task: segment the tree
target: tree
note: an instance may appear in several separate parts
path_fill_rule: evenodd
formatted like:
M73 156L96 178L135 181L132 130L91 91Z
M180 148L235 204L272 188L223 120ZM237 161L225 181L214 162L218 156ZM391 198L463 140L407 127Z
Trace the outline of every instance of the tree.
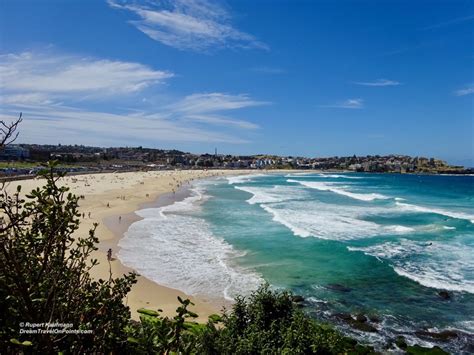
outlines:
M348 354L370 354L374 352L372 348L359 345L355 340L347 338L329 326L318 322L312 319L301 310L295 302L295 298L291 293L284 291L272 291L268 285L262 285L259 289L251 294L247 299L238 296L230 312L223 315L222 320L222 327L218 328L209 327L202 335L197 346L202 346L197 353L216 354Z
M10 122L6 122L2 120L0 120L0 151L5 146L12 143L18 138L19 132L17 132L18 125L22 122L22 113L20 113L19 117L17 120Z
M11 197L4 188L0 196L0 215L3 216L0 226L0 332L1 348L17 353L23 346L35 353L50 353L64 351L76 353L91 352L109 352L120 348L127 341L124 330L130 319L130 311L123 301L136 279L136 275L132 273L115 279L110 275L109 279L96 281L91 278L90 271L99 262L91 258L91 254L97 247L98 239L95 234L96 224L87 236L74 236L79 227L78 197L69 192L69 188L59 186L58 181L64 174L55 172L55 163L49 163L48 169L41 173L47 184L34 190L24 198L21 197L21 186ZM70 324L70 329L84 334L71 334L63 332L42 334L21 334L20 329L48 329L45 325L35 328L26 324L52 323Z
M238 297L231 310L221 315L211 315L207 324L200 324L187 320L198 316L186 308L193 303L188 300L178 299L181 305L172 319L162 316L160 310L156 311L143 309L139 310L141 322L132 324L127 329L130 345L126 352L133 354L206 354L210 355L225 354L233 355L240 354L350 354L358 355L373 354L373 348L360 345L355 340L347 338L329 326L316 321L304 313L295 302L297 298L288 292L272 291L268 285L263 285L247 298Z

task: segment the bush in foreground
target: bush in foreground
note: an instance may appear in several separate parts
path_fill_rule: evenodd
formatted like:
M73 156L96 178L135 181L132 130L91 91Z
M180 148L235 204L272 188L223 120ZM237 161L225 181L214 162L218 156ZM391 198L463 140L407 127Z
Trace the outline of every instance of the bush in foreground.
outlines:
M55 353L62 352L75 353L112 351L126 345L126 336L123 330L130 321L130 311L123 301L136 279L133 273L120 278L94 281L88 272L98 263L90 257L98 242L94 227L85 237L72 235L79 227L78 197L71 194L66 187L59 187L57 181L62 175L55 175L53 163L43 174L46 182L42 188L35 189L24 199L20 196L21 188L10 197L4 187L0 195L0 348L7 352ZM59 323L64 325L47 327L45 323Z
M373 352L372 348L358 345L356 341L343 336L329 326L318 323L303 313L294 302L291 293L270 290L268 285L263 285L247 299L238 298L230 311L220 316L210 316L208 324L198 324L187 320L197 316L186 309L190 304L189 300L183 301L177 311L177 316L172 319L160 316L159 312L141 310L141 323L128 327L130 347L130 351L141 354L150 353L217 354L339 354L343 353L368 354Z

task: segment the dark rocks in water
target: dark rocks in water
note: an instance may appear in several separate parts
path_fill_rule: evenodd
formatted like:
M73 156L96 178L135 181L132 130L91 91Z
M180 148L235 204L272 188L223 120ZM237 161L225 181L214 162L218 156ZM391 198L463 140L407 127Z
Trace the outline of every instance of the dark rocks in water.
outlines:
M345 313L337 313L333 315L333 316L341 320L347 321L348 322L353 320L351 314Z
M445 290L442 290L438 292L438 296L444 300L448 300L451 299L451 296L449 292Z
M367 317L365 315L361 314L357 314L355 317L355 320L358 322L363 323L367 322Z
M303 296L297 295L293 295L294 296L291 296L292 301L296 304L297 307L302 308L304 307L304 304L305 300Z
M381 321L381 320L378 316L374 315L369 315L368 317L371 322L376 323L380 323Z
M395 343L397 346L399 348L403 350L407 348L408 346L404 337L402 336L398 336L395 341Z
M352 289L340 284L329 284L325 286L327 287L326 288L334 291L347 293L351 291L352 291Z
M378 332L377 328L367 323L363 323L355 321L348 323L350 324L352 328L362 331L367 332Z
M455 331L449 330L445 330L441 332L432 332L423 330L415 331L415 335L421 338L429 338L444 342L448 341L452 339L458 338L458 333Z
M301 303L305 301L304 297L299 295L293 295L292 297L292 301L295 303Z
M366 332L378 332L377 328L367 323L367 318L363 315L358 315L354 318L351 314L345 313L337 313L333 315L333 316L349 325L354 329Z
M413 355L445 355L449 354L442 349L437 346L435 346L431 348L422 347L418 345L413 345L415 346L409 346L405 349L406 353L406 354Z

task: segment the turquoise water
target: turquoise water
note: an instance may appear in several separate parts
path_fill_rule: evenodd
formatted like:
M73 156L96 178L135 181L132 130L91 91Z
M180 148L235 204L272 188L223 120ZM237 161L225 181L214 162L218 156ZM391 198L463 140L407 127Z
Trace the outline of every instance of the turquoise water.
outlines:
M143 219L131 225L124 238L120 240L118 257L125 264L158 283L207 299L232 299L237 295L247 295L265 280L274 287L289 289L305 298L305 310L316 317L330 322L349 334L379 347L398 335L403 335L409 342L428 346L436 344L455 353L473 352L474 311L474 177L382 174L298 174L239 176L199 182L191 190L191 196L168 206L136 211ZM356 330L334 316L338 313L364 314L375 320L368 322L379 331L371 333ZM448 341L437 343L433 339L415 335L420 330L435 332L454 330L462 332ZM451 298L443 299L438 293L447 289Z
M236 251L245 252L232 260L232 264L256 273L275 287L288 288L305 297L308 311L321 318L334 320L332 315L337 312L360 313L376 316L382 320L381 332L374 334L359 332L340 324L347 332L374 341L400 334L419 344L427 343L413 335L414 331L424 329L439 331L446 329L457 329L469 333L474 332L474 176L445 176L378 174L280 174L251 177L238 177L205 184L206 194L211 197L202 203L198 216L208 222L212 234L230 244ZM461 351L472 338L468 336L442 345L450 350ZM437 294L441 290L448 290L451 298L445 301Z

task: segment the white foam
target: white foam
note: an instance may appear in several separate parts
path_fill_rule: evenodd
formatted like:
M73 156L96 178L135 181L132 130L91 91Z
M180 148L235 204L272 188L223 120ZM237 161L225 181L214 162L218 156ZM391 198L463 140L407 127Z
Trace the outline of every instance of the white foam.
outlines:
M306 237L312 236L323 239L336 240L345 240L365 238L380 235L411 233L413 229L405 226L393 225L384 226L373 222L361 219L362 214L356 206L347 206L327 204L316 201L287 201L283 203L263 204L259 205L273 216L273 220L285 226L291 230L295 236ZM380 211L374 208L373 211Z
M250 182L255 178L266 176L268 176L264 174L249 174L247 175L228 176L227 178L228 182L228 184L239 184L243 183Z
M466 321L463 321L457 322L457 328L458 328L462 331L467 331L473 333L474 333L474 320L470 320Z
M314 176L313 174L315 173L311 172L304 172L302 173L294 173L286 174L285 177L312 177Z
M330 174L318 174L319 177L332 178L336 178L353 179L362 179L365 177L354 176L348 175Z
M293 173L285 175L285 177L290 178L302 178L300 177L308 178L312 177L321 178L334 178L353 179L360 179L369 178L367 177L354 176L347 174L349 175L332 174L324 173L316 174L316 176L313 172L309 172L307 173Z
M295 236L299 236L305 238L305 237L309 237L312 235L310 231L301 228L290 222L290 219L285 219L280 212L266 205L261 205L262 208L269 213L273 215L273 220L285 226L292 231Z
M469 214L461 212L455 212L437 208L430 208L411 204L405 203L397 202L394 203L402 210L405 211L413 212L430 213L442 215L453 218L457 219L461 219L468 220L472 223L474 223L474 215Z
M236 265L234 260L242 255L223 240L213 235L207 222L203 219L189 214L200 207L196 202L202 200L202 195L197 194L184 200L165 207L145 209L137 212L143 219L132 224L119 243L120 249L118 257L123 263L148 278L162 285L180 290L190 295L198 295L211 299L223 297L230 300L239 294L246 295L257 287L263 281L260 276L251 270L245 269Z
M402 234L414 232L413 228L401 225L382 225L366 220L366 216L390 213L394 209L383 206L370 205L365 207L341 205L323 203L316 200L307 201L308 195L304 188L292 185L288 186L276 185L272 187L240 186L233 187L253 195L246 201L250 204L257 204L273 216L273 220L283 225L291 230L295 236L304 237L312 236L325 239L338 240L345 240L370 237L379 235ZM317 183L320 188L333 188L327 183ZM288 182L295 182L289 178Z
M393 226L387 226L386 228L389 230L391 230L397 233L406 233L413 232L416 230L413 228L399 225L395 225Z
M325 182L300 181L289 179L288 178L287 182L298 183L304 186L322 191L328 191L355 199L366 201L372 201L376 199L386 199L390 197L384 195L376 193L371 193L367 194L350 192L341 187L335 183Z
M348 247L349 251L361 251L368 255L383 259L388 261L396 273L419 283L424 286L439 289L443 289L455 291L463 291L474 293L474 262L472 258L474 251L472 247L461 242L443 242L429 241L419 242L405 239L401 239L397 242L389 242L364 248Z
M301 198L304 194L302 190L294 187L276 185L272 187L264 187L242 186L234 186L234 188L252 194L251 198L246 201L250 204L271 203L281 202Z

